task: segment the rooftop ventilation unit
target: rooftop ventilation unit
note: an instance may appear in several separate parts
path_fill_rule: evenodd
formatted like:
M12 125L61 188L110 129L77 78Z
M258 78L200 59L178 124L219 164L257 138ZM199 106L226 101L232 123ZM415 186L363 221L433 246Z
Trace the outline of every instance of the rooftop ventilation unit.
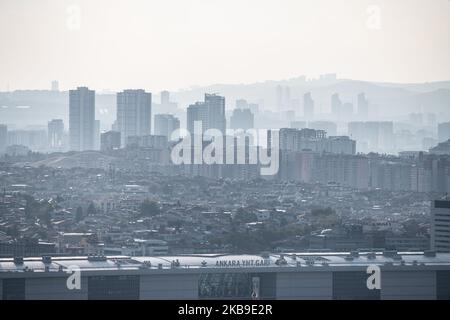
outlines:
M279 266L283 265L287 265L287 262L283 255L281 255L280 258L275 261L275 264Z
M392 258L395 260L402 260L402 256L398 254L394 255Z
M178 259L175 260L171 262L171 267L174 268L180 267L180 263Z
M310 260L306 260L306 265L309 266L314 266L315 262L313 259L308 259Z
M376 253L372 252L371 252L367 254L367 259L371 259L370 260L376 259Z
M397 251L393 250L387 250L389 251L384 251L383 254L383 256L392 258L397 255Z
M425 251L424 254L425 257L436 257L436 253L435 251L427 250L429 251Z
M88 255L88 261L107 261L107 260L106 256L102 255L98 255L92 254L94 255Z
M14 264L19 265L23 265L24 262L23 257L14 257Z

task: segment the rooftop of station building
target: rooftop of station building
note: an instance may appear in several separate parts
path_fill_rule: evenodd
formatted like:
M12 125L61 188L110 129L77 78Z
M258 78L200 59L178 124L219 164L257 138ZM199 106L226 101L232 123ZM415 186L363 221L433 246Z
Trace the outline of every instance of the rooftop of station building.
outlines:
M314 266L319 267L353 267L357 266L366 267L370 265L389 266L439 266L450 267L450 253L386 251L382 252L323 252L271 253L263 253L259 255L242 254L199 254L164 256L111 256L91 255L87 256L31 257L0 258L0 272L39 272L62 271L78 268L83 271L121 270L164 269L171 269L175 268L182 269L209 268L218 269L227 268L304 267Z

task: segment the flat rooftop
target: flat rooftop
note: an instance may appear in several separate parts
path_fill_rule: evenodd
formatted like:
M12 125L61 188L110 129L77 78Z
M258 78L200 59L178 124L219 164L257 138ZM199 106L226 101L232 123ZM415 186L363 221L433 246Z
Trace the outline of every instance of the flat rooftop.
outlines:
M62 271L77 267L83 271L122 270L140 270L145 269L149 270L174 269L189 269L204 268L208 269L241 268L263 268L309 267L313 266L320 267L353 267L357 266L366 267L370 265L389 266L442 266L450 269L450 253L440 253L430 254L422 252L356 252L322 253L304 252L280 254L244 255L222 254L202 254L163 256L147 256L141 257L119 256L76 256L52 257L51 260L41 257L13 258L0 258L0 272L43 272Z

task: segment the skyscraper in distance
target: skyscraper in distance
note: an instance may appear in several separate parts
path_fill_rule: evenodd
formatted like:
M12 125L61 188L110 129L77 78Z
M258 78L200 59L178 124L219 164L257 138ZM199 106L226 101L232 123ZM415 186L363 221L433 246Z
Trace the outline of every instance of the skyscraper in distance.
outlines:
M283 87L280 85L279 84L276 88L276 107L279 109L277 110L282 110L283 108Z
M339 120L341 115L342 103L339 97L339 95L338 93L334 93L331 97L331 112L334 118L334 120Z
M94 146L95 115L95 91L90 90L86 87L79 87L75 90L69 90L69 128L70 150L76 151L93 150Z
M438 142L443 142L449 139L450 139L450 122L447 122L443 123L439 123L438 126Z
M209 129L219 129L224 135L226 132L225 105L225 98L216 94L205 94L205 102L197 102L189 106L187 110L187 129L191 135L194 134L194 126L195 122L202 122L202 133Z
M278 85L276 88L276 107L277 107L279 111L283 111L288 110L291 108L291 91L289 86L284 86Z
M247 108L250 109L250 110L254 115L259 113L259 105L255 103L248 103Z
M311 96L311 93L309 92L307 93L305 93L303 97L304 116L304 117L309 120L312 120L314 117L314 101Z
M4 152L6 148L7 144L7 126L3 124L0 124L0 153Z
M172 133L176 130L180 128L180 122L178 118L170 114L156 114L155 117L154 121L155 127L154 131L155 135L165 136L169 140L171 140ZM176 139L179 138L178 136Z
M205 94L205 102L208 106L208 128L214 128L220 130L224 135L226 129L225 106L225 97L214 94Z
M208 107L205 102L197 102L195 103L190 105L187 109L187 128L188 132L192 135L194 135L195 122L201 122L202 126L202 133L207 130L208 126Z
M249 108L240 109L237 108L233 110L233 114L230 118L230 128L233 129L241 129L245 130L254 128L254 115Z
M284 104L285 108L289 108L290 106L291 98L290 87L288 86L286 86L284 90Z
M365 96L365 93L361 93L358 95L357 102L357 113L358 117L362 120L366 120L368 117L368 101Z
M379 124L379 147L386 152L391 152L393 147L394 147L394 125L392 121L380 121Z
M165 90L163 91L162 91L160 95L161 95L161 105L168 105L170 102L170 92Z
M63 144L64 128L64 124L62 119L54 119L48 122L48 144L49 148L53 149L56 148L61 148Z
M368 138L366 129L365 124L365 122L359 121L355 121L353 122L349 122L348 125L348 134L352 139L356 140L357 146L357 151L360 152L364 152L364 153L368 152Z
M94 150L100 150L100 120L95 120L94 133Z
M169 91L165 90L160 92L160 104L154 103L152 103L153 108L152 112L156 113L157 114L175 114L177 113L178 105L176 102L172 102L171 99L171 95Z
M121 145L124 147L129 136L145 136L151 134L151 93L148 93L141 89L136 90L125 90L122 92L117 93L117 128L121 135Z
M244 109L248 107L248 103L247 100L243 99L240 99L236 100L236 109Z

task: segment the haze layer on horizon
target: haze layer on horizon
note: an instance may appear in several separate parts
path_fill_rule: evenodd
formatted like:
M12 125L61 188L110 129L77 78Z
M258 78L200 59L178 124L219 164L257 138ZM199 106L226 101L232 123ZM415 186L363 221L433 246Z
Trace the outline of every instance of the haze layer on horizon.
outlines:
M322 73L336 72L341 78L404 83L450 80L450 0L316 0L312 1L296 0L174 0L156 1L134 0L0 0L0 91L7 89L48 89L52 80L58 80L63 91L83 84L98 89L120 90L124 88L143 88L154 91L165 89L175 90L193 85L207 85L215 83L248 83L271 79L284 79L299 75L315 76Z

